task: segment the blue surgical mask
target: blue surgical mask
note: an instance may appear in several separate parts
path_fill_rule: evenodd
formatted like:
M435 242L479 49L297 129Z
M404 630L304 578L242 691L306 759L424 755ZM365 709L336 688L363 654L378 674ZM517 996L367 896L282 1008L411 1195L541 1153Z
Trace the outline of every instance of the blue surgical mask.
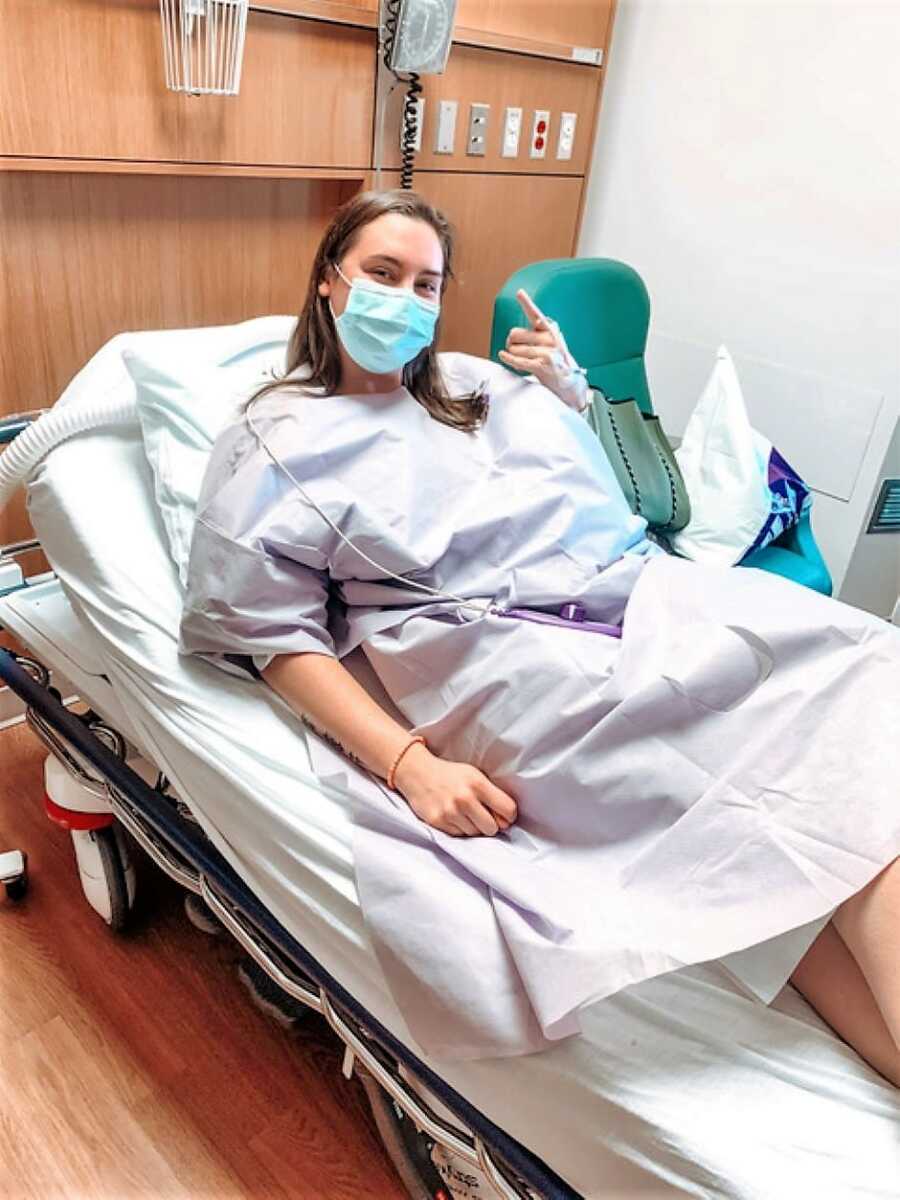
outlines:
M350 288L347 304L340 317L332 314L339 337L348 355L363 369L373 374L387 374L400 369L433 341L439 306L423 299L409 289L387 286L363 277L348 280L336 263L335 268Z

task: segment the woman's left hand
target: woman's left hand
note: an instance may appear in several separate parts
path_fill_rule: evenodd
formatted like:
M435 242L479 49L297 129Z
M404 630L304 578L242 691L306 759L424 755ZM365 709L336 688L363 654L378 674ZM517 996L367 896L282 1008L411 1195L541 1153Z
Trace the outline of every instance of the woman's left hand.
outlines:
M552 391L569 407L581 412L590 401L589 387L585 375L573 358L557 323L544 315L523 288L515 293L529 324L529 328L514 327L508 334L505 349L499 352L499 357L506 366L532 374L546 387Z

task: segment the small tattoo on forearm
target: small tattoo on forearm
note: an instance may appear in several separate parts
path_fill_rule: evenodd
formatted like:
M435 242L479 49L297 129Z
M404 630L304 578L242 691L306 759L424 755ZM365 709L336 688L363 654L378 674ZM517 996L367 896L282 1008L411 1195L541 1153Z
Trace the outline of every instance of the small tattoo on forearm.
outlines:
M301 718L304 724L325 740L335 747L355 763L363 769L367 769L359 757L349 750L337 739L314 722L306 714L302 714Z

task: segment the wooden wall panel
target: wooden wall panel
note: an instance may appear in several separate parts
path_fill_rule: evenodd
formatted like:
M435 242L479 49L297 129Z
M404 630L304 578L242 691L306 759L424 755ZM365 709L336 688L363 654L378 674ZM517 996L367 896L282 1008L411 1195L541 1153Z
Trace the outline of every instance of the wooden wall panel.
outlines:
M180 98L183 109L179 158L200 161L294 164L356 168L370 164L375 78L375 33L264 14L252 14L248 24L240 96L236 97Z
M606 45L613 0L564 0L564 2L548 3L542 0L458 0L456 19L457 25L518 37L585 47L602 47Z
M234 322L263 314L300 311L309 265L322 232L335 208L356 189L353 183L325 181L0 173L0 223L4 269L0 289L0 412L19 411L51 405L71 377L104 342L120 331ZM21 495L0 517L0 543L31 536Z
M177 160L361 167L369 164L374 87L375 33L253 12L248 22L241 90L239 97L189 97L170 92L165 88L158 0L0 0L0 154L163 161Z
M570 256L573 249L582 181L568 178L535 178L528 181L527 203L521 203L522 181L496 175L417 173L414 188L442 210L457 231L455 277L445 296L440 349L458 350L486 357L489 352L494 297L510 274L520 267L541 259ZM382 181L383 187L398 186L398 176L385 172Z
M0 152L7 154L141 158L177 158L178 98L167 92L163 84L159 5L152 0L107 3L99 0L0 0Z
M360 19L360 9L364 15L375 14L379 7L379 0L251 0L251 3L261 3L264 7L282 12L290 12L338 22L350 19Z
M584 175L592 148L592 132L602 73L596 68L484 49L456 45L452 48L445 74L422 77L425 112L421 151L415 156L418 168L446 171L492 171L510 173ZM391 93L386 112L383 165L400 166L399 134L405 89L398 87ZM472 102L490 104L486 156L467 156L466 152L469 107ZM434 154L439 101L444 98L458 101L454 154ZM507 105L524 108L518 158L501 158L502 126ZM551 110L546 158L530 159L529 150L532 118L535 109ZM556 157L560 113L566 111L578 114L572 159L560 160Z

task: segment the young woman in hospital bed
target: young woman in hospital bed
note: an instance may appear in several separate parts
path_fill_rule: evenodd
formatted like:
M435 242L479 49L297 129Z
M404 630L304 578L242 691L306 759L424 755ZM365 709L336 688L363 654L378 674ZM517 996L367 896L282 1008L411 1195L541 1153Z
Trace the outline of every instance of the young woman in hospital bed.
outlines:
M870 615L759 570L705 567L664 553L629 509L596 437L580 415L588 393L558 329L521 293L526 327L510 332L503 366L462 353L435 353L441 300L451 272L452 238L444 216L411 192L356 196L336 215L317 252L284 377L257 393L216 441L199 500L179 649L263 678L310 725L407 801L404 814L371 821L354 848L363 908L398 998L442 995L441 963L469 950L454 898L460 878L487 891L528 1012L514 1040L514 1002L505 1016L503 1052L534 1050L577 1030L578 1007L683 964L717 959L766 1004L790 979L832 1027L890 1082L900 1083L900 632ZM370 697L339 660L359 644L410 729L402 727ZM461 1055L499 1052L484 1020L456 1036ZM432 1017L446 1045L455 1020L449 1003ZM580 605L585 621L541 620L570 604ZM420 1014L418 1034L427 1043L428 1016Z

